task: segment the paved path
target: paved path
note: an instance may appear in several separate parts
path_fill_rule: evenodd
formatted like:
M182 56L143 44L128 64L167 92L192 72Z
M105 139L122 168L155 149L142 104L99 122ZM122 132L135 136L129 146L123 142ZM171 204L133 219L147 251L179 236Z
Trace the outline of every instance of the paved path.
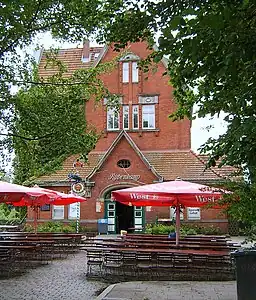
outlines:
M107 288L96 300L236 300L236 281L224 282L180 282L152 281L150 282L134 282L118 283Z
M177 282L173 281L131 282L120 283L107 287L108 285L104 283L96 281L87 281L85 276L86 268L86 253L82 251L79 254L69 256L67 259L51 262L49 265L30 270L22 276L4 280L0 280L0 300L91 300L95 299L114 300L236 300L236 281L226 282ZM107 288L98 298L97 293L105 288Z
M70 255L67 259L54 261L48 265L29 270L27 273L21 276L4 280L0 280L0 300L91 300L96 298L96 292L107 286L106 284L94 281L87 281L85 276L86 268L86 253L82 251L75 255Z

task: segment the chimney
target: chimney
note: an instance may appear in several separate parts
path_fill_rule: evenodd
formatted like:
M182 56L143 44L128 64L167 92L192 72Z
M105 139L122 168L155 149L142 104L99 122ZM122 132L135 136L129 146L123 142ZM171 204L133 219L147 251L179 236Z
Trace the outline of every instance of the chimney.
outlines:
M85 63L90 61L90 44L89 40L85 39L87 40L84 40L82 54L82 59L81 57L82 62L84 62Z

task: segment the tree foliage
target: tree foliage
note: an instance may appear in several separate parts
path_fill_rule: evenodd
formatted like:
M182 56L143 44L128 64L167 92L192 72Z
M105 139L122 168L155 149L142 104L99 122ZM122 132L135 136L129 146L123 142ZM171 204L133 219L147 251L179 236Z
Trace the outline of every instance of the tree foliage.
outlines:
M147 39L152 47L154 34L158 35L158 51L152 53L145 62L159 62L163 56L167 56L169 60L168 74L175 89L175 96L178 106L176 113L171 116L173 120L186 117L194 117L191 113L195 104L198 108L196 116L217 115L221 112L225 112L228 131L217 139L211 139L202 147L202 151L210 154L209 165L214 165L220 157L223 164L241 165L249 171L249 179L255 182L256 172L256 130L254 125L255 119L255 85L256 5L254 0L206 0L162 0L158 1L116 0L63 0L57 1L43 0L19 0L10 2L5 0L0 5L1 21L0 72L0 121L5 125L15 122L15 126L9 127L9 134L25 134L28 138L37 137L27 148L28 152L38 148L38 136L42 137L43 130L36 119L33 111L40 112L40 106L32 95L41 97L50 105L57 105L53 98L60 96L52 87L44 92L38 87L33 87L29 93L26 88L15 99L10 91L10 84L22 84L29 79L29 64L17 54L17 48L24 49L38 32L50 31L56 37L71 41L80 41L91 34L96 35L98 41L115 42L118 50L130 42ZM51 132L55 132L58 123L67 128L57 117L51 127L48 118L42 122ZM41 148L46 147L52 158L58 150L50 147L49 137L45 137L45 142ZM67 102L63 107L64 112L70 108L70 94L65 90ZM50 162L44 156L39 156L32 161L41 160L41 166ZM21 119L16 119L16 112L29 121L26 125ZM15 138L15 143L29 144L25 139L19 141ZM22 106L27 107L33 119L23 110ZM38 133L32 127L38 125ZM47 93L51 95L50 100L46 98ZM66 124L72 123L70 118ZM53 145L59 146L55 140ZM80 116L76 121L80 123Z
M87 0L62 0L58 1L50 0L22 0L12 1L2 0L0 4L0 13L1 17L0 30L0 69L1 73L0 84L0 108L1 118L3 118L5 108L8 107L8 100L10 96L10 85L13 84L17 85L27 81L28 73L31 71L29 61L30 58L26 47L29 46L38 33L50 31L54 37L67 41L81 41L93 31L96 25L99 26L103 23L110 22L110 19L120 7L122 1L110 0L95 0L91 1Z
M231 182L227 184L226 188L227 188L235 194L226 194L223 202L227 204L227 208L226 210L231 220L234 220L240 224L242 224L242 226L245 230L245 233L252 236L256 234L255 228L256 222L256 183L251 183L245 182L239 181L241 182Z
M142 66L151 62L158 62L165 56L169 58L168 73L172 85L175 89L174 93L178 108L176 112L170 116L172 120L180 119L186 117L192 118L197 117L214 116L224 112L228 131L217 139L211 138L201 147L201 152L209 154L208 166L214 166L218 160L221 160L220 168L223 164L235 166L240 166L247 172L249 183L234 186L234 190L240 200L232 203L229 213L238 220L247 221L250 225L256 223L255 214L256 148L256 129L255 125L256 113L256 79L255 75L256 59L256 3L252 0L209 0L205 1L197 0L163 0L161 1L135 1L133 4L129 1L126 11L118 13L114 16L111 24L107 24L99 39L115 42L117 50L125 46L129 42L135 42L139 39L146 39L153 44L153 35L157 35L158 51L153 52L147 59ZM192 111L197 106L197 111L192 115Z
M3 0L0 4L1 23L0 28L1 35L0 40L0 120L1 150L8 147L11 151L15 146L17 179L21 182L28 178L48 171L61 161L69 154L77 152L87 153L93 147L97 137L94 132L84 121L84 102L92 93L96 98L106 92L102 85L96 78L100 71L104 71L103 67L78 73L68 80L64 80L60 74L46 83L33 76L32 71L33 60L29 54L28 47L38 33L49 31L55 37L67 41L82 41L93 30L95 25L99 25L103 22L109 22L111 17L120 7L122 1L80 0L59 1L47 0L25 0L9 1ZM18 94L14 95L13 86L23 89ZM1 152L6 155L6 150Z
M119 13L114 17L111 25L107 24L107 29L101 38L110 41L117 42L116 47L120 48L129 42L147 38L152 40L152 37L156 32L159 36L158 41L158 51L151 54L150 60L157 62L165 55L169 57L169 64L168 73L171 78L171 83L175 88L175 96L178 106L176 113L171 116L174 120L178 118L192 117L191 112L196 103L198 110L194 116L203 117L207 115L215 115L224 112L228 128L227 132L218 139L211 139L202 147L202 151L211 154L209 164L214 165L218 159L222 158L222 164L246 166L250 172L251 179L254 180L256 167L255 153L256 147L255 111L256 107L255 96L256 82L255 78L256 12L256 6L254 1L246 0L219 1L211 0L206 1L192 0L164 0L162 1L144 1L131 4L125 13Z
M85 120L85 105L88 100L95 101L95 105L104 97L112 98L114 102L115 96L111 95L100 79L102 73L111 71L116 64L116 60L87 69L81 69L76 71L68 78L63 77L63 72L65 72L65 66L53 59L54 63L59 65L59 70L56 74L45 79L40 78L36 72L32 80L38 84L28 84L28 87L23 87L13 99L14 117L11 128L13 145L15 150L15 178L17 182L30 183L38 176L49 173L60 166L64 159L73 154L78 154L80 158L86 161L88 153L94 148L100 133Z
M20 208L14 208L5 204L0 204L0 220L1 224L12 225L16 224L20 224L24 219L24 213L25 215L24 209Z

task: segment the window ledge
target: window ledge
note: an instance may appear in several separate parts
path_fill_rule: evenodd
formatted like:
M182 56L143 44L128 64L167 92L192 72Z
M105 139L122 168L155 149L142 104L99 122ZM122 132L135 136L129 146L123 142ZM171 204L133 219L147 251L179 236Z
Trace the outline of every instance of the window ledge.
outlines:
M123 131L130 132L136 132L134 133L138 132L136 133L143 132L160 132L160 129L158 128L154 129L126 129ZM121 132L123 129L112 130L106 129L104 131L105 133L114 132Z
M105 133L114 132L119 132L122 130L120 129L105 129L104 131Z
M141 129L137 131L150 132L158 132L161 130L158 128L154 128L156 129Z

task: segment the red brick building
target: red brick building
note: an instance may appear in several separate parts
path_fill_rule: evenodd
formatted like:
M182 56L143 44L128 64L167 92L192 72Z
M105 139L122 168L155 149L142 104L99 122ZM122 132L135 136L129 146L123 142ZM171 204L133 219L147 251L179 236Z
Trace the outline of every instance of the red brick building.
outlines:
M130 207L111 201L111 191L131 186L171 180L180 177L184 180L209 184L227 177L231 170L230 168L205 170L205 158L191 151L190 121L186 119L181 121L171 122L167 117L176 109L172 94L173 90L168 81L168 77L161 75L166 71L167 61L163 59L156 70L146 74L137 68L138 62L150 53L145 42L131 44L124 56L120 60L117 68L110 74L103 74L102 79L110 92L119 96L120 100L120 109L119 113L106 107L108 99L103 99L101 104L96 107L93 101L86 102L86 121L96 126L101 135L95 149L89 153L88 163L82 164L77 160L79 154L70 157L63 163L63 168L48 176L43 176L38 179L38 185L66 192L70 192L72 184L74 189L87 197L87 202L82 204L79 211L76 205L48 207L45 211L40 211L39 221L58 220L67 222L76 218L78 212L81 224L90 227L97 227L98 220L104 218L108 219L108 231L112 233L118 232L122 229L134 228L141 229L147 223L153 222L157 219L171 219L173 215L172 208L154 207ZM79 68L83 68L113 59L117 55L111 47L91 47L87 41L83 48L69 49L59 51L58 57L67 65L68 74ZM206 225L213 224L220 227L223 231L227 231L227 219L220 211L212 209L196 209L186 208L183 213L183 222L196 223L200 222ZM39 66L40 76L46 76L53 71L44 68L46 57L42 55ZM73 185L68 179L69 172L74 172L82 178L82 182Z

